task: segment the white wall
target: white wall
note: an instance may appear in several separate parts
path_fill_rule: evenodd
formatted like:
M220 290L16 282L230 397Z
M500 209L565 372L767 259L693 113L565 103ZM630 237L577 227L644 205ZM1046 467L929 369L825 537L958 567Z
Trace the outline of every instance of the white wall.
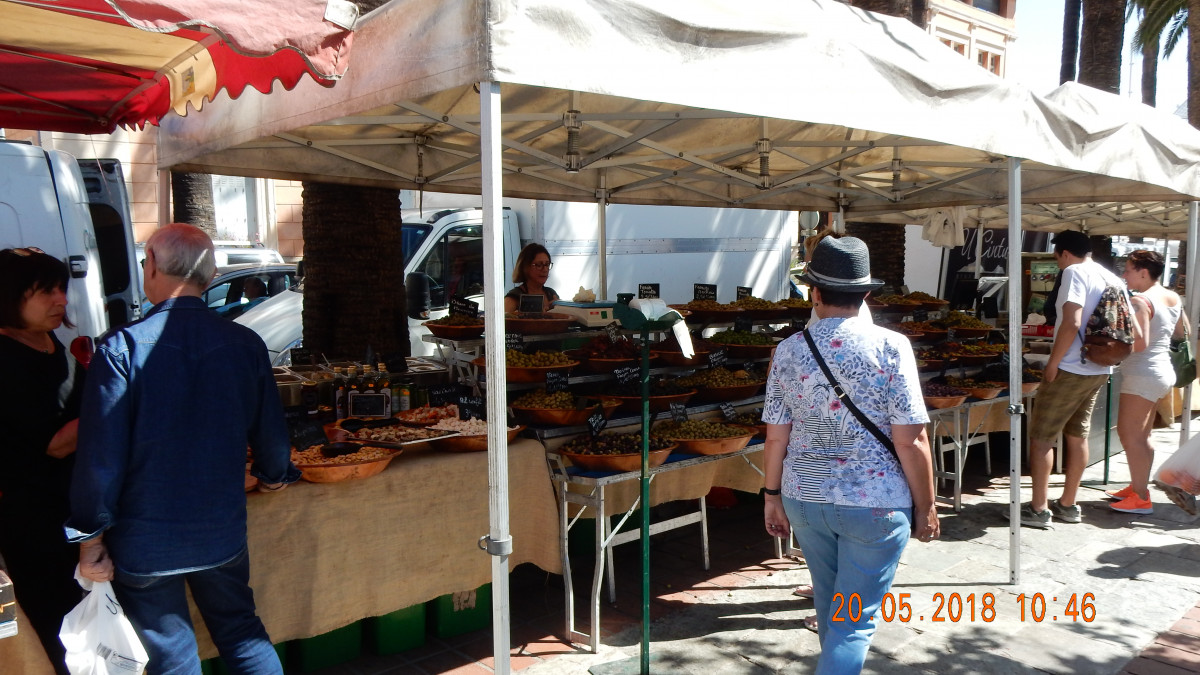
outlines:
M921 237L922 227L918 225L907 225L906 229L905 248L905 283L911 292L921 291L939 297L939 286L943 271L943 254L945 249L935 246Z

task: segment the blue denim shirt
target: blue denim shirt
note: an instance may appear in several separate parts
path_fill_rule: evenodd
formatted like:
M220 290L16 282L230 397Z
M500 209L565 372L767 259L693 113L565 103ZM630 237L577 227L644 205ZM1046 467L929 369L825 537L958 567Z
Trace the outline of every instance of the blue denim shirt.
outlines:
M90 365L83 402L70 500L72 513L66 527L68 539L79 542L104 533L104 541L118 570L132 574L168 574L212 567L232 558L246 545L246 504L244 477L248 446L253 454L253 474L268 483L294 482L301 474L290 462L290 442L266 347L252 330L214 315L197 297L178 297L159 303L141 320L111 332L102 340Z

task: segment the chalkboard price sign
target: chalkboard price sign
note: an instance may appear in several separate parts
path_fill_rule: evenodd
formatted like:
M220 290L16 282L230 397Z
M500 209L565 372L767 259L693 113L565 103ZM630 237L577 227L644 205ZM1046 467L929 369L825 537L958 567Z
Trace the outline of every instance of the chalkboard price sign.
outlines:
M956 341L957 337L957 331L953 328L947 328L947 341Z
M606 428L607 420L604 415L602 406L597 406L595 412L587 418L587 426L592 437L598 436Z
M688 421L688 415L686 407L683 403L674 402L670 404L670 412L672 420L678 423L683 423Z
M753 328L753 324L750 318L742 316L736 316L734 319L734 330L746 332L751 332Z
M656 299L660 297L660 284L656 283L640 283L638 286L638 295L639 299Z
M315 445L322 445L329 442L322 425L310 419L304 406L292 406L285 409L285 418L287 422L290 439L296 448L302 450Z
M752 287L736 286L736 299L740 300L744 298L752 296Z
M728 421L732 421L737 418L737 413L733 406L729 403L720 403L720 409L724 417Z
M449 311L451 315L459 315L474 318L478 318L478 303L476 302L457 297L452 297L449 301Z
M613 321L605 326L605 331L610 342L616 343L623 338L619 331L619 322Z
M914 309L912 312L913 321L918 322L923 322L928 320L928 310L922 309Z
M636 366L625 366L614 369L614 374L619 384L630 384L639 381L640 377L640 367Z
M708 300L717 301L717 284L700 284L698 283L693 285L694 289L693 299L698 300Z
M544 296L539 294L523 294L520 296L519 309L519 313L528 313L539 314L543 312L544 302Z
M301 366L302 365L315 365L314 355L313 355L311 350L303 347L295 347L290 350L292 362L293 365Z
M725 350L721 349L717 349L708 353L708 360L710 368L715 368L723 366L727 361L727 354Z
M459 418L464 421L473 418L486 419L485 412L485 402L483 398L478 396L460 396L458 400L459 414Z
M522 335L518 333L505 333L505 343L506 349L510 349L519 351L523 351L524 347L524 340Z
M452 384L429 388L429 394L430 404L435 407L443 406L456 401L459 394L459 389L458 385Z
M546 386L545 388L548 393L553 393L568 390L568 373L565 371L546 371Z

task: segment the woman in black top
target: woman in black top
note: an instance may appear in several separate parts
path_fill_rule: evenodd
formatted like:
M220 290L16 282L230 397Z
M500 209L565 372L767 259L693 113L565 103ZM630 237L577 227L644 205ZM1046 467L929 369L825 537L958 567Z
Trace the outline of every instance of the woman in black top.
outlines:
M513 282L519 284L505 295L505 313L518 312L520 305L521 295L544 295L541 312L549 312L559 297L552 287L545 286L552 264L549 253L543 245L536 243L530 243L523 248L518 257L513 272Z
M72 575L79 556L77 547L67 543L62 526L69 514L68 496L84 370L52 332L66 321L68 267L61 261L34 248L0 249L0 369L6 374L7 384L0 388L0 427L5 433L0 449L0 552L19 602L58 673L66 674L63 648L57 637L63 616L79 602L83 593Z

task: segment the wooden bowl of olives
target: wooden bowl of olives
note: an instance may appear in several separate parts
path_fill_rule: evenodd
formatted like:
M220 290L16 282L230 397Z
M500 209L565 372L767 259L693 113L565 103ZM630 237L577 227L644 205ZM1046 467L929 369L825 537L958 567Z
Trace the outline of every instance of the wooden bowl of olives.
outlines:
M436 337L451 340L466 340L479 338L484 333L484 324L481 319L476 323L445 323L446 319L440 319L423 322L423 325ZM461 317L452 317L456 320L461 320Z
M532 354L528 354L511 349L506 351L506 377L508 382L517 383L532 383L545 382L547 372L556 371L564 371L568 373L575 367L579 365L579 361L572 359L561 352L538 351ZM475 366L486 367L485 358L481 356L471 361Z
M574 439L557 450L557 454L569 459L573 465L589 471L615 471L622 472L635 471L641 469L641 448L642 442L640 433L605 433L595 437L586 436ZM651 436L648 457L648 466L652 468L662 465L671 453L678 448L677 444L668 440Z
M727 454L740 450L746 446L756 433L754 428L708 420L689 420L681 423L672 421L658 425L652 430L653 434L679 444L679 452L692 454L711 455Z

